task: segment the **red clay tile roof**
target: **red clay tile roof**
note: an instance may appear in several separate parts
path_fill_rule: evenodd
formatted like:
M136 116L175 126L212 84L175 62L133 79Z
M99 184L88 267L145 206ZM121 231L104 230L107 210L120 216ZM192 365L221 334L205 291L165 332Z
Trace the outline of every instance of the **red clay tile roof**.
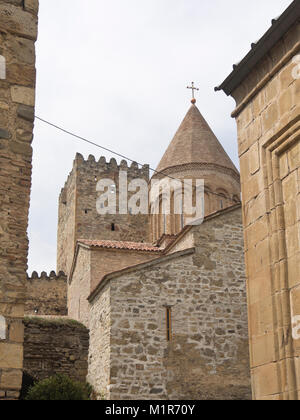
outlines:
M163 249L156 247L151 244L147 243L141 243L122 241L97 240L87 240L81 239L77 242L89 246L101 248L116 249L120 249L151 252L156 252L158 253L163 252Z

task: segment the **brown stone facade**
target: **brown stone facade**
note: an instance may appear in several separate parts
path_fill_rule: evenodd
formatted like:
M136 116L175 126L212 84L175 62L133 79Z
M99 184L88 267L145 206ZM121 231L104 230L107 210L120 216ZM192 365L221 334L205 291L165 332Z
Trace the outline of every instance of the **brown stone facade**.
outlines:
M54 318L46 319L35 317L24 319L25 328L24 345L24 372L29 375L35 380L42 380L50 377L56 374L64 374L77 381L85 382L87 374L87 365L89 341L89 334L87 329L82 325L74 321L62 318Z
M300 250L299 245L300 211L300 72L293 57L300 56L300 47L299 2L292 2L290 15L287 11L279 20L281 24L298 16L298 20L261 59L232 93L237 103L237 107L233 114L237 122L242 189L249 314L250 351L253 395L255 399L300 399L300 273Z
M251 397L249 363L246 294L244 266L241 256L243 248L243 233L240 207L236 207L208 219L201 225L190 228L187 234L192 236L188 241L194 247L166 255L151 261L105 276L97 289L89 298L91 307L89 365L88 379L99 395L104 395L109 399L123 400L140 399L247 399ZM170 315L169 326L167 320L167 309Z
M131 250L118 250L101 248L94 246L89 246L78 243L74 264L74 271L72 271L70 281L68 287L68 313L69 317L78 321L89 327L90 311L89 303L87 299L91 293L97 286L103 277L108 273L129 267L129 266L134 265L157 258L160 254L157 252L147 252Z
M31 170L33 126L35 97L35 41L37 37L37 22L38 0L25 0L5 1L1 0L0 5L0 55L5 58L6 72L5 78L0 78L0 237L1 241L0 252L0 321L1 325L0 346L0 399L17 399L22 380L23 352L23 335L22 318L24 314L24 307L28 246L27 233L29 201L31 182Z
M25 309L25 315L37 315L66 316L68 311L67 306L67 277L62 271L58 275L54 272L50 272L49 276L44 272L39 276L35 271L31 277L27 279L26 290L27 288L27 295Z
M114 158L109 163L102 157L97 163L94 156L90 156L86 162L81 155L77 154L72 171L61 193L59 201L58 242L57 261L57 271L63 271L69 276L74 255L76 244L79 239L101 239L129 241L143 241L148 242L149 234L149 220L148 215L137 215L133 216L130 214L123 215L119 213L119 209L117 206L117 214L113 215L112 214L102 215L98 214L96 207L97 199L100 193L96 189L97 183L102 179L111 179L114 183L116 187L116 201L119 202L119 178L120 170L127 173L128 182L134 179L142 179L149 182L149 167L146 165L139 169L138 165L134 163L129 167L126 161L122 161L119 166Z

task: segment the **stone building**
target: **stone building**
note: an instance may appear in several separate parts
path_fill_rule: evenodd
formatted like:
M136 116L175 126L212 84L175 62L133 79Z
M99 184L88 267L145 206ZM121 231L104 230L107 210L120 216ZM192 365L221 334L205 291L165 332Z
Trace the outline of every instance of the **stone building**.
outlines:
M251 395L250 386L246 294L243 255L243 238L241 214L239 173L193 102L193 103L150 181L148 165L141 168L134 163L129 167L124 160L119 166L113 158L109 163L103 157L97 162L91 155L86 162L80 154L76 155L72 171L59 197L58 248L57 270L65 270L68 285L58 284L58 277L36 279L36 272L30 282L36 282L43 291L51 281L54 292L61 297L65 296L63 290L67 290L68 317L85 325L90 332L88 379L98 395L111 399L249 399ZM99 214L96 204L99 197L98 182L109 178L108 193L118 200L121 194L120 172L125 173L128 181L139 179L145 181L148 195L152 182L167 177L178 180L189 180L193 195L199 191L194 188L197 179L204 179L204 223L189 226L187 213L177 214L173 205L167 216L161 207L165 197L161 191L157 198L159 202L158 214L151 214L151 199L147 214L121 214L120 203L115 214ZM36 295L30 307L48 308ZM173 204L178 191L173 189L170 198ZM133 196L132 190L128 195L128 199Z
M31 180L32 147L35 94L35 41L37 37L37 22L38 0L1 0L0 5L0 164L0 325L0 399L18 399L22 381L23 355L23 341L24 329L22 321L24 314L28 243L27 237L28 215Z
M300 141L300 0L295 0L279 18L272 21L272 26L258 42L252 45L252 49L227 78L218 89L233 97L237 106L232 115L237 120L242 192L249 316L250 351L253 395L255 399L297 400L300 396L300 232Z

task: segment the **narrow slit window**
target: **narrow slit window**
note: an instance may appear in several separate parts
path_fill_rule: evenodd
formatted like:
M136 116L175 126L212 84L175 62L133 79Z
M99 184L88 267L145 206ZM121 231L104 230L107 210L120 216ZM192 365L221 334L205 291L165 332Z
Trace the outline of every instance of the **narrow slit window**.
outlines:
M166 330L167 340L169 343L172 339L172 311L171 307L167 307L166 310Z
M111 225L111 231L115 231L115 225L113 222Z

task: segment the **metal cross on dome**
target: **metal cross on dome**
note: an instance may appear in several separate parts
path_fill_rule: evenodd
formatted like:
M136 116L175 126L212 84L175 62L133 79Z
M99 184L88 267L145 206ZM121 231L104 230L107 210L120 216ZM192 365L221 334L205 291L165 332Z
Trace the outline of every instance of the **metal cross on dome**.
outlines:
M199 91L199 88L195 87L194 82L190 83L193 85L191 86L187 86L187 89L191 89L192 91L192 101L191 99L192 104L195 104L196 102L195 95L194 91Z

